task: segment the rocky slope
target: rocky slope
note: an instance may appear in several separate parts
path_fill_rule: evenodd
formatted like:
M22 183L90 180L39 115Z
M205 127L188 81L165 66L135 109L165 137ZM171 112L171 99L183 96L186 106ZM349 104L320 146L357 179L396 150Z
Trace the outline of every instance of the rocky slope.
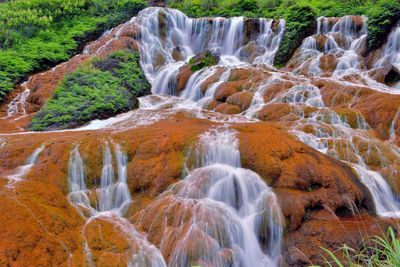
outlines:
M396 29L383 47L370 53L366 52L364 20L360 17L319 18L315 34L305 39L285 68L277 70L271 66L284 29L284 20L244 19L205 19L191 20L175 10L148 8L125 24L119 26L86 46L83 53L50 70L33 75L16 89L0 107L0 199L2 212L0 234L0 264L18 266L35 262L45 265L92 265L111 266L135 263L144 266L199 264L206 266L223 266L247 258L238 252L249 248L236 242L233 229L249 229L236 222L239 214L249 215L241 194L249 185L241 183L248 177L258 181L256 188L264 188L270 197L252 199L254 191L248 191L250 206L254 204L261 217L253 228L256 238L249 243L261 251L262 258L281 266L305 266L311 264L322 264L320 245L333 251L344 244L359 247L363 238L370 234L379 234L393 222L387 218L400 210L400 205L396 196L400 189L400 97L394 77L398 75L396 52L391 47ZM153 95L141 98L141 108L103 121L94 121L79 129L38 133L26 132L30 119L47 101L64 75L96 56L105 56L122 49L139 50L142 56L142 66L153 87ZM232 184L228 196L207 191L221 173L210 167L224 163L224 170L231 170ZM190 57L208 50L216 52L221 59L216 65L196 71L190 69ZM222 133L229 132L229 144L221 143L208 148L201 142L216 129ZM217 160L207 166L204 154L217 155ZM238 153L238 162L224 162L233 154ZM226 146L237 143L235 150L226 150Z

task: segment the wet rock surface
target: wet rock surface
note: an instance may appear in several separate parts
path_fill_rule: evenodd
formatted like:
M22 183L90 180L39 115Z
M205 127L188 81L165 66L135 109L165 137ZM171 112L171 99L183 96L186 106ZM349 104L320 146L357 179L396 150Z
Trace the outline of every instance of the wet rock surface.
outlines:
M193 155L201 134L219 127L235 130L241 167L258 174L276 198L283 219L274 221L282 227L282 266L304 266L323 263L321 246L334 251L345 244L359 248L364 236L380 233L380 228L385 229L393 222L380 217L385 203L367 184L382 185L386 191L379 193L388 199L400 190L400 134L399 95L396 90L398 71L394 64L377 66L377 61L388 62L386 46L367 55L365 49L363 17L322 18L313 38L316 46L304 42L286 66L278 70L266 63L274 52L272 39L278 42L279 21L210 19L194 20L190 22L202 35L191 36L193 53L199 36L209 45L203 52L212 47L213 42L222 44L216 65L192 71L185 45L173 34L171 21L188 19L170 10L150 9L148 17L157 18L157 42L145 43L151 37L135 20L119 26L86 47L83 53L51 70L36 74L10 94L0 108L0 207L0 245L0 265L28 265L33 262L43 265L128 265L131 255L138 255L146 265L146 252L159 251L166 263L172 262L181 241L185 246L180 255L186 259L194 259L192 264L213 266L234 260L235 248L219 248L226 231L219 239L192 222L197 214L204 214L202 223L226 223L214 214L225 214L226 208L214 213L202 213L201 198L184 198L176 193L183 180L197 163ZM79 130L59 132L24 133L31 118L45 103L66 73L77 69L94 56L104 56L122 49L145 51L149 46L154 50L142 63L153 83L153 90L178 96L171 97L160 94L142 98L142 109L119 115L106 121L96 121ZM100 198L101 181L104 177L104 155L106 141L111 148L114 183L121 171L116 156L117 145L126 155L126 183L131 198L121 214L111 211L90 213ZM71 201L70 171L71 151L78 147L84 169L85 183L89 204ZM268 241L274 236L267 230L272 224L265 217L260 217L261 224L256 231L259 245L268 251ZM9 116L9 104L27 89L31 89L27 100L16 105L17 111ZM271 30L262 33L272 45L261 47L258 43L263 27ZM43 150L35 163L27 167L30 157L44 144ZM221 41L229 29L235 30L234 39ZM201 194L208 181L189 192ZM347 33L352 36L352 50L344 41ZM211 175L206 171L196 171L202 180ZM206 30L211 25L219 30L217 35ZM237 209L241 200L236 199L232 205ZM142 246L146 248L142 254L138 252ZM270 198L264 205L273 205ZM162 1L149 4L163 5Z

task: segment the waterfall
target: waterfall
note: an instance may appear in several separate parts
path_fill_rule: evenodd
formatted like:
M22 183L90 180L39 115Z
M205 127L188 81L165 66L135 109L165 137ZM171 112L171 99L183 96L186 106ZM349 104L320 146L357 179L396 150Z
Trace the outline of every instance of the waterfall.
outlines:
M127 182L127 162L128 162L126 154L122 152L120 146L116 144L114 147L115 151L115 156L117 167L118 179L115 181L113 162L113 158L109 143L105 142L103 153L103 165L100 182L100 187L93 190L88 190L86 174L82 159L81 158L78 147L76 147L71 151L68 169L68 177L70 193L69 197L72 203L85 208L85 210L90 211L91 216L103 212L112 211L120 215L124 213L125 205L130 202L130 194Z
M361 155L357 147L354 143L354 140L359 139L369 142L368 129L371 129L366 123L364 118L357 114L357 125L355 130L348 124L347 119L340 116L336 112L325 107L322 100L318 88L311 85L303 84L292 86L294 87L277 95L271 102L274 103L290 103L294 107L298 106L301 111L301 104L319 109L309 114L306 118L300 114L300 118L296 121L289 131L301 141L324 154L345 162L352 166L362 181L370 191L376 207L377 212L380 216L389 217L394 217L400 215L400 202L392 190L388 183L379 172L370 170ZM304 126L309 126L312 130L304 131Z
M217 18L191 19L179 11L171 9L155 8L147 8L139 13L135 22L141 27L141 37L139 41L139 46L141 54L141 63L144 70L153 87L152 92L156 94L172 94L176 91L174 81L179 70L192 56L210 50L214 51L222 57L218 65L224 67L245 62L247 55L242 56L247 46L255 46L264 52L255 56L253 60L255 64L263 64L272 65L274 57L279 47L280 41L284 32L285 20L279 20L275 32L273 28L273 20L265 19L257 19L251 20L239 17L229 19ZM200 97L191 93L186 93L183 97L195 98L196 100ZM251 35L247 39L246 35ZM254 33L255 29L259 31Z
M159 211L165 216L173 212L178 220L173 224L177 227L173 234L180 237L180 240L171 240L171 234L167 228L162 235L161 250L167 249L162 246L172 246L172 254L169 258L168 266L191 266L195 265L216 266L278 266L278 262L281 256L282 229L282 215L275 195L258 174L248 169L241 168L238 144L234 131L224 128L217 128L200 135L199 147L196 154L198 165L181 181L172 186L169 194L162 195L155 203L151 204L143 211L142 216L146 216L154 209L160 209L159 204L171 200L176 204L170 204ZM262 242L258 237L266 237L267 241ZM220 257L221 253L232 256L226 257Z
M379 60L378 60L374 63L374 67L382 67L388 64L393 64L400 72L400 26L397 26L389 35L387 42L384 46L383 52Z
M312 62L308 70L309 75L314 76L318 76L323 73L320 67L320 59L322 55L330 54L336 57L338 61L336 67L335 74L345 74L351 71L362 69L362 59L360 55L362 48L365 43L367 35L366 23L367 19L366 17L362 17L362 26L357 25L357 17L351 16L345 16L337 20L334 18L319 17L317 20L317 27L316 34L306 38L303 42L300 48L300 61L304 61L296 70L297 73L302 69L309 58Z
M70 153L70 157L68 167L68 179L70 192L68 196L70 203L77 208L81 215L87 219L86 223L83 229L95 219L100 219L111 223L123 232L126 239L130 244L127 254L127 260L128 266L142 266L161 267L166 266L165 262L161 253L156 247L147 241L146 236L142 233L138 232L135 228L126 218L122 217L125 211L126 206L130 203L131 199L129 189L127 183L127 167L128 159L126 153L122 151L118 144L114 144L114 151L118 177L116 183L114 173L112 152L109 143L105 141L103 152L103 164L100 185L97 189L88 189L86 173L83 161L79 152L79 148L77 145ZM92 255L86 243L86 256L90 263Z
M27 158L26 163L27 164L17 167L13 173L7 176L7 177L9 181L8 186L12 186L19 181L21 181L24 177L24 176L28 174L31 169L36 163L39 157L39 156L44 149L45 145L41 145L39 148L35 149L31 155Z
M10 117L19 114L21 114L21 116L26 115L26 101L30 94L30 89L26 87L26 84L32 79L30 78L29 80L21 84L21 86L26 89L21 93L17 94L14 99L13 98L9 104L8 103L7 113L7 117Z

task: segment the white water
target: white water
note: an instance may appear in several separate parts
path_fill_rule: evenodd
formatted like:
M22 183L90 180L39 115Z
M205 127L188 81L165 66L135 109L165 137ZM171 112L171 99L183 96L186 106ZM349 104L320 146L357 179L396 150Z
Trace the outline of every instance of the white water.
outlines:
M17 167L13 173L7 176L7 177L9 181L7 185L11 187L16 183L22 180L28 174L31 169L36 163L40 154L44 149L44 145L43 145L36 149L35 149L33 153L27 158L26 163L27 164Z
M272 191L258 175L252 171L240 167L240 154L238 148L238 142L233 131L222 128L211 130L201 135L198 149L196 153L197 165L182 181L175 184L171 189L143 211L142 216L151 213L153 209L160 208L160 203L174 201L171 205L167 206L159 211L165 216L172 212L176 215L175 229L172 234L165 228L161 244L161 250L163 250L163 245L172 246L172 253L168 262L168 266L191 266L195 265L218 266L278 266L278 262L281 256L282 228L282 216L276 197ZM260 243L257 236L268 236L265 244ZM171 234L180 236L179 242L171 240ZM221 253L232 255L228 258L220 257Z
M90 211L92 216L102 212L112 211L119 215L123 215L125 206L130 202L130 195L127 183L127 157L125 153L121 151L120 145L115 144L114 147L115 158L117 169L117 180L115 177L113 158L110 146L108 142L105 142L103 150L103 167L101 175L99 187L89 191L87 184L87 178L83 162L77 146L71 151L68 169L68 178L70 191L69 198L71 202L79 206L84 206L86 210Z
M22 116L26 115L26 101L30 94L30 89L26 87L26 85L30 80L30 79L27 81L20 85L26 89L21 93L17 94L17 95L8 105L7 113L7 117L18 115Z
M398 26L389 35L387 43L384 45L384 49L380 59L379 60L375 62L374 67L382 67L388 64L392 64L400 70L400 26Z
M362 140L366 143L370 144L381 154L378 147L375 147L372 139L367 132L370 128L361 114L357 114L357 126L353 129L349 124L346 117L342 117L334 111L325 107L322 101L319 89L311 85L303 84L305 85L296 85L280 94L279 94L270 102L290 103L293 107L292 112L299 117L294 124L288 130L301 141L319 151L330 156L351 164L363 183L367 186L371 193L376 207L377 212L380 216L387 217L396 217L400 215L400 202L388 183L379 172L370 170L365 162L365 157L368 157L368 153L362 157L355 140ZM319 108L306 117L304 115L301 108L302 105ZM314 130L310 132L304 132L304 126L309 126ZM303 90L309 90L305 99ZM384 161L382 154L380 159Z
M249 55L246 51L247 47L251 45L262 51L253 58L254 63L271 65L278 49L284 30L285 20L280 20L275 33L272 29L273 21L265 19L257 19L248 23L242 16L230 19L219 18L191 19L179 11L171 9L149 8L140 12L135 22L141 26L140 50L141 54L141 63L144 70L153 87L152 92L156 94L174 94L176 90L176 84L175 80L179 70L192 56L207 50L213 50L221 56L220 66L235 66L246 64ZM245 29L246 23L258 24L259 32L247 40L245 38ZM193 100L197 100L203 96L199 92L195 95L186 93L186 89L181 96ZM202 81L211 76L212 71L206 70L200 74ZM191 78L193 84L195 78ZM191 88L188 84L187 88Z
M347 74L354 70L358 70L362 68L362 58L359 54L365 42L367 36L366 23L366 18L363 17L363 27L357 27L355 20L350 16L341 17L336 23L329 22L334 18L329 18L321 17L317 19L317 33L303 40L300 50L300 60L304 63L294 71L299 72L303 67L305 63L309 61L311 62L307 73L312 76L318 76L323 73L320 67L320 59L322 55L329 54L334 55L338 60L335 73L338 74ZM318 43L319 39L326 40L323 45Z
M130 242L130 246L126 253L127 255L127 262L129 266L142 266L161 267L166 265L161 253L155 246L148 242L145 235L136 231L134 227L126 218L122 217L131 201L130 193L127 183L127 167L128 159L126 153L122 151L118 144L114 144L115 161L117 168L117 180L115 177L112 152L109 143L105 142L103 150L103 167L100 182L97 188L89 189L87 183L86 171L77 145L71 152L68 168L68 179L70 192L68 198L71 204L76 207L83 217L87 218L84 228L95 220L99 219L109 222L113 224L124 233L124 237ZM86 242L86 256L89 263L92 262L92 254Z

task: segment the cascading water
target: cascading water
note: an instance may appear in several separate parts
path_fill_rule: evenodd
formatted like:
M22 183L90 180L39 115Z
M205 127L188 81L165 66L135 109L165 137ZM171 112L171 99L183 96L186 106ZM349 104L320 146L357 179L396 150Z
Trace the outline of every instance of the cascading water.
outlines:
M398 24L398 26L389 34L387 43L384 46L383 51L379 59L374 63L373 67L375 68L379 68L384 67L388 65L392 65L397 71L398 72L400 72L400 24ZM398 81L391 87L398 89L400 89L400 81Z
M370 190L375 203L377 212L380 216L387 217L395 217L400 215L400 202L393 192L390 186L380 173L375 171L370 170L365 162L366 159L361 156L358 147L354 144L355 140L365 140L366 143L370 143L368 132L370 128L367 124L362 116L357 114L357 124L354 129L349 124L346 117L344 118L334 111L326 108L323 102L318 88L311 85L304 84L302 85L296 85L289 89L277 95L270 103L290 103L294 114L299 117L294 124L289 125L290 132L296 136L301 141L321 152L330 156L346 162L352 165L354 169L358 174L361 180ZM318 109L305 117L303 110L304 106L309 107Z
M20 181L24 178L24 176L28 174L31 169L36 163L38 159L39 156L44 149L45 145L43 145L36 149L35 149L33 153L27 158L26 163L25 165L17 167L15 171L11 174L7 176L8 180L9 180L8 185L9 187L13 187L15 183L19 182Z
M361 22L358 17L350 16L345 16L336 21L336 18L329 18L321 17L317 19L317 33L307 38L303 41L299 51L300 55L298 59L302 64L297 68L295 72L300 72L308 63L308 74L314 76L320 76L323 72L320 66L321 55L332 55L337 58L336 73L341 74L345 74L352 70L357 70L362 68L362 58L359 56L367 37L366 22L366 18L363 16Z
M103 154L103 166L100 184L100 187L96 189L88 189L85 168L77 146L71 151L68 169L68 179L70 192L68 198L71 204L75 206L82 216L87 219L84 229L97 218L111 223L122 230L126 239L130 242L130 247L126 254L128 259L127 261L129 266L145 266L158 267L166 266L163 258L159 250L147 241L145 235L139 233L129 221L122 216L127 205L131 200L129 189L127 183L127 166L128 160L126 155L118 144L114 144L115 159L117 166L118 179L115 181L113 162L113 158L109 143L105 142ZM91 253L86 243L86 254L89 265L91 265Z
M21 84L21 86L26 89L21 93L17 94L17 95L8 105L7 113L7 117L15 116L16 115L20 114L21 116L26 115L26 101L30 94L30 89L26 87L26 85L30 80L29 78L29 80Z
M375 62L374 67L382 67L388 64L392 64L398 68L400 71L400 26L399 24L390 34L387 42L384 46L384 49L380 59L379 60Z
M119 145L114 145L118 177L117 181L115 181L113 162L113 158L109 143L106 141L103 153L103 167L100 182L100 187L93 190L88 190L87 186L87 182L84 165L79 152L78 147L74 148L71 152L68 168L69 177L69 185L70 191L69 198L71 202L79 206L85 207L86 210L90 211L92 216L102 212L112 211L120 215L124 213L124 206L130 202L130 193L127 184L127 158L126 154L122 152Z
M151 215L154 209L158 209L161 203L172 201L173 202L160 210L166 218L172 211L177 220L173 224L176 228L173 232L168 228L164 229L160 250L172 247L172 253L168 260L168 266L191 266L195 265L216 266L277 266L281 253L282 227L282 215L275 195L256 173L240 167L240 154L238 148L238 141L235 137L235 132L225 128L211 130L201 135L196 160L198 167L191 170L185 178L171 187L170 191L165 193L141 212L141 217ZM181 236L177 242L172 236ZM260 240L259 237L266 237L267 240Z
M153 86L152 92L156 94L174 94L176 90L174 81L179 69L194 55L210 50L217 52L222 57L219 66L225 67L233 65L242 64L251 59L254 63L271 65L280 43L285 24L284 20L275 21L264 19L258 19L250 20L240 17L229 19L220 18L198 19L191 19L179 11L170 9L149 8L142 11L137 17L136 22L141 28L140 49L142 66ZM201 96L185 92L181 96L197 100ZM250 32L253 27L259 30L254 35L249 32L250 38L246 38L246 27ZM211 71L205 70L209 75L205 73L199 74L203 81L211 76ZM258 51L258 54L250 55L249 50ZM279 23L274 31L274 23Z

